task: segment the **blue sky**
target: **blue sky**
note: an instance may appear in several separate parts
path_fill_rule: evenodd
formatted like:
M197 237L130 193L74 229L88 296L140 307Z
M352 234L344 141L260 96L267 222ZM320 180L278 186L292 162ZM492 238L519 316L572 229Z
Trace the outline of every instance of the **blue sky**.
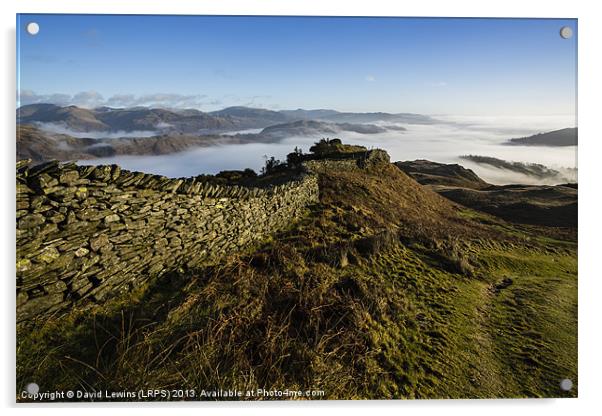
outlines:
M575 110L577 23L572 19L469 19L284 17L53 15L26 15L17 16L18 83L20 103L51 102L91 107L101 105L121 106L144 105L168 107L191 107L209 111L232 105L245 105L277 109L312 108L332 108L343 111L376 111L471 115L540 115L573 114ZM40 32L35 36L26 34L25 27L31 20L40 24ZM575 34L570 40L559 37L561 26L570 26Z

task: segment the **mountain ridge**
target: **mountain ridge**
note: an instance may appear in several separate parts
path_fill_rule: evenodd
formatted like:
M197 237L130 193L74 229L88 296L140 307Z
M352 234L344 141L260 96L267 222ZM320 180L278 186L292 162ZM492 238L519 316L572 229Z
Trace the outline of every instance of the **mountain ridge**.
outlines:
M305 110L301 109L276 111L266 109L241 106L234 106L215 111L205 112L194 109L174 109L143 107L121 108L101 107L89 109L72 106L60 106L53 104L40 103L21 106L17 110L17 122L24 124L38 124L51 123L60 124L69 129L80 132L101 131L105 132L116 131L147 131L161 129L189 133L212 133L257 128L265 128L272 125L312 119L337 123L358 123L379 122L421 124L431 124L437 121L428 116L409 113L400 113L396 114L380 112L366 113L339 112L335 110Z
M577 146L578 142L578 130L577 126L572 128L565 128L563 129L540 133L530 136L510 139L506 144L511 145L542 146L558 147L569 146Z

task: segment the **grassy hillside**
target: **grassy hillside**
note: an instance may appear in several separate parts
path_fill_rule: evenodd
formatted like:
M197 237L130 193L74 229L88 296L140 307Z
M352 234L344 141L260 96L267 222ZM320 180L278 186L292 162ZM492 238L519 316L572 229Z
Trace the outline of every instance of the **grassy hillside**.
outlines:
M321 202L309 209L304 220L259 246L200 270L179 270L125 298L110 301L101 308L80 310L18 328L17 363L17 389L34 380L45 389L115 390L175 388L204 390L227 389L321 389L325 399L552 397L577 396L577 243L545 237L536 227L525 228L457 205L414 181L392 164L381 163L364 170L318 169ZM569 393L560 390L560 380L570 378L575 386Z

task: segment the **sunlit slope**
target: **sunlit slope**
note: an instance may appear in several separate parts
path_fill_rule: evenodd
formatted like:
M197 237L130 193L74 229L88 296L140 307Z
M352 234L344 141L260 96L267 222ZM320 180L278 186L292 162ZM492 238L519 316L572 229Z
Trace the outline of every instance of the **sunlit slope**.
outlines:
M96 310L79 311L19 330L17 352L17 389L34 379L43 389L144 389L148 388L231 389L318 389L331 399L539 397L577 396L577 259L575 243L542 237L535 226L527 230L457 205L414 181L393 165L382 162L365 169L336 168L336 162L315 169L319 179L321 202L309 209L304 220L261 245L209 268L178 271L124 299L117 299ZM576 386L569 393L560 390L560 380L570 378Z

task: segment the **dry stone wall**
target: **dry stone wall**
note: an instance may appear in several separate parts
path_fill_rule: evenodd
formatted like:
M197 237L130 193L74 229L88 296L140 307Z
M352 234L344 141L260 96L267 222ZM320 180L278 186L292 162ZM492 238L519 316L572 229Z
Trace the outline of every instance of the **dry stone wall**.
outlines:
M303 174L286 184L268 188L249 188L212 185L199 178L176 179L122 170L117 166L82 166L52 162L31 167L20 161L17 165L17 230L17 320L21 321L67 308L75 303L101 301L123 291L128 291L153 277L182 266L192 267L214 261L225 254L233 252L288 226L293 220L301 215L305 206L318 201L317 178L311 174Z
M327 157L318 159L310 155L308 159L302 162L303 167L310 172L314 171L317 172L324 170L334 170L349 169L353 170L358 169L365 169L371 166L383 163L387 164L390 163L390 156L385 150L379 149L375 149L364 152L350 153L346 154L344 153L335 155L335 157Z

